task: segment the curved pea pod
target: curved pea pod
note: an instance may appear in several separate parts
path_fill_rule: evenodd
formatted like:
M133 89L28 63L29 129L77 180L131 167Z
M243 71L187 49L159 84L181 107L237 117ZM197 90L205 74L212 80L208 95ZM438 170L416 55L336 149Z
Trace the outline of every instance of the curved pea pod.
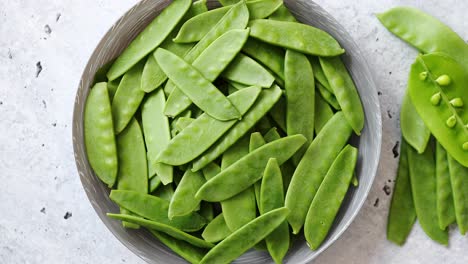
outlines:
M175 228L188 232L198 231L206 225L206 220L197 213L194 212L185 216L176 217L171 220L168 218L169 202L165 200L152 195L144 194L133 191L112 190L109 197L120 206L140 216L148 219L154 221L169 225Z
M409 80L409 94L416 109L426 125L437 140L451 156L464 166L468 168L468 111L466 111L468 100L468 95L465 84L468 83L468 71L453 59L445 55L434 53L418 57L415 63L412 65Z
M321 131L326 124L333 116L333 111L330 106L323 98L320 94L316 94L315 99L315 121L314 125L316 133L317 135Z
M293 161L297 164L309 145L313 138L314 134L315 106L315 91L313 70L308 59L305 55L292 50L287 50L285 60L285 74L286 106L286 131L288 135L301 134L307 138L308 142L293 158Z
M331 58L324 58L320 57L320 63L338 102L346 118L357 135L359 135L364 126L364 114L363 109L359 95L354 83L345 66L339 57Z
M266 144L266 142L262 135L258 132L256 132L251 134L250 138L249 147L249 152L252 152L257 149ZM260 212L261 204L261 197L260 199L261 187L262 181L260 180L254 183L254 185L255 197L257 206Z
M149 220L139 217L127 215L120 214L116 214L108 213L107 216L114 219L130 222L147 228L151 230L162 232L172 237L189 243L195 246L202 248L213 248L214 245L199 238L184 232L171 226L158 222Z
M343 200L349 188L356 164L358 153L357 149L349 145L347 145L336 158L326 175L317 192L313 200L307 215L304 227L304 234L309 246L312 250L317 250L327 235L341 206Z
M261 205L260 213L264 214L273 210L284 206L284 194L281 170L276 160L277 159L270 159L267 164L261 184L261 192L260 196ZM290 239L289 236L289 227L287 221L284 221L280 226L269 235L265 239L268 250L275 263L281 263L289 248Z
M463 166L454 159L448 154L448 159L449 165L450 175L452 186L453 197L456 219L457 224L462 235L465 235L468 229L468 168Z
M84 132L86 149L89 162L97 176L106 184L111 187L115 184L117 176L118 164L117 152L114 134L113 125L110 102L106 83L97 83L90 91L86 101L84 116Z
M316 81L322 85L326 90L333 94L333 91L326 77L318 58L310 55L309 60L314 71L314 76Z
M316 194L318 189L331 165L345 145L352 133L352 129L347 122L342 112L337 112L330 120L312 142L298 165L294 173L290 184L286 194L285 203L286 207L292 212L287 219L292 228L294 234L298 234L304 223L308 211L313 199Z
M231 8L231 6L224 6L226 7L217 8L189 19L181 28L179 32L173 41L177 43L187 43L196 42L202 39L213 27ZM250 19L259 19L268 17L271 14L282 4L282 0L257 0L247 2L247 6L249 11Z
M242 51L250 57L261 63L282 79L284 80L284 63L285 51L280 48L260 41L253 38L249 38L243 47Z
M178 87L188 97L200 108L208 114L216 119L225 121L239 118L240 114L236 108L231 103L217 88L192 66L176 55L166 50L160 48L156 51L155 56L160 66L166 74ZM199 89L205 92L200 94Z
M149 193L153 193L155 191L160 187L162 183L160 179L157 175L155 175L150 179L148 184L149 186Z
M247 39L249 30L247 29L235 29L227 32L214 41L211 45L207 47L205 51L199 55L199 57L193 62L192 66L201 73L202 76L211 82L214 81L229 64L239 52L243 45ZM191 105L192 101L181 89L175 89L170 96L165 111L166 115L172 116L176 116ZM202 88L194 86L197 90Z
M287 129L286 124L286 96L281 96L277 103L275 104L269 112L269 114L278 127L285 133Z
M141 87L140 85L141 90L148 93L156 89L162 85L167 78L165 74L161 69L154 56L149 55L147 59L143 69L141 81Z
M107 73L108 80L113 80L122 75L131 68L162 43L171 32L173 30L189 9L192 3L192 0L175 0L158 15L129 45L116 60Z
M221 201L229 198L237 194L246 189L262 178L262 173L269 158L276 158L279 164L283 164L287 160L292 157L302 145L306 142L306 138L301 135L295 135L280 139L265 145L257 149L230 166L217 175L202 186L196 195L197 198L208 201Z
M409 172L407 144L405 140L402 140L400 151L400 157L397 177L395 181L395 185L388 216L387 229L387 239L392 242L400 246L404 244L413 226L416 219L416 214L414 206L411 188Z
M143 104L141 112L145 142L146 144L149 172L150 179L157 174L163 184L166 185L173 181L173 169L170 165L155 162L157 155L166 148L171 139L169 122L167 117L164 115L163 111L165 104L165 98L164 91L161 89L149 95Z
M246 85L255 85L266 88L270 88L275 80L274 76L267 70L253 59L247 56L242 54L238 54L227 68L223 72L221 76L231 81Z
M263 137L266 142L271 142L273 141L281 138L281 136L278 132L278 131L276 127L272 127L271 129L267 131Z
M113 99L120 83L122 78L119 78L112 81L109 81L107 84L107 88L109 95L110 102L112 102Z
M258 99L251 109L243 116L242 120L238 121L225 135L212 146L201 156L194 161L192 170L195 171L199 170L217 158L221 155L238 140L244 135L265 115L278 100L280 98L282 91L277 85L271 88L262 90Z
M419 155L412 147L408 146L408 160L410 176L411 187L416 214L419 222L422 228L431 239L441 244L446 245L448 244L448 234L447 230L441 230L439 226L437 214L436 174L434 149L433 144L429 144L424 153Z
M187 261L193 264L198 264L204 256L206 254L206 250L196 247L184 241L176 239L164 233L152 230L149 230L158 240L181 257Z
M218 120L206 114L203 114L199 117L172 139L167 146L167 148L162 151L157 159L158 162L173 165L180 165L188 163L200 155L213 144L237 122L237 120L223 121ZM229 96L228 98L237 109L243 114L253 105L262 90L257 87L251 87L239 91ZM197 142L192 142L195 137Z
M407 90L402 103L400 115L400 125L403 138L415 149L421 154L426 148L430 139L431 134L429 130L417 112L412 102Z
M449 225L456 221L456 218L454 208L454 200L452 194L452 188L451 184L449 167L447 155L445 150L437 141L436 145L436 149L435 153L436 157L436 182L437 204L437 213L439 222L439 226L442 230L446 229Z
M415 8L407 7L396 7L376 16L386 28L398 37L425 53L443 52L460 61L463 65L468 65L468 47L462 38L446 25L442 23L437 19Z
M258 217L229 236L209 251L199 264L210 264L229 263L238 257L262 240L280 225L286 218L289 212L288 208L282 208L276 209Z
M144 98L145 93L140 89L141 81L141 76L143 68L143 64L139 63L129 70L123 77L116 92L112 102L112 113L114 121L114 128L117 135L122 132L133 117L135 113L138 109L140 105Z
M169 205L169 209L168 213L169 219L174 219L174 217L184 216L189 214L195 211L200 205L201 200L196 198L195 195L199 189L206 181L203 176L201 172L192 172L191 170L187 170L184 174L173 195Z
M257 19L249 22L249 26L251 29L250 36L271 44L289 49L292 49L307 54L321 56L336 56L344 53L344 51L336 40L330 35L324 31L309 25L292 22L277 21L264 19Z
M205 166L202 171L204 176L207 181L209 180L218 174L221 170L220 166L217 164L213 162L212 162Z
M341 110L341 108L336 98L333 93L332 93L328 90L322 85L320 83L316 83L316 86L317 90L324 100L331 106L336 110Z
M216 217L207 225L202 234L202 236L204 240L211 243L215 243L220 241L232 234L231 230L228 227L226 223L223 214L223 212Z
M273 20L282 21L297 22L296 18L292 15L288 8L283 4L268 18Z

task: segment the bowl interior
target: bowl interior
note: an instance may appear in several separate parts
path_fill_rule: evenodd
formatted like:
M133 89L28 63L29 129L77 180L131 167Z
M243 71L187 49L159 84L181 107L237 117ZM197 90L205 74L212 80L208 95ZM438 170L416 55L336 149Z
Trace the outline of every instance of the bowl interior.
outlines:
M83 117L85 101L97 70L120 54L133 38L156 16L169 4L170 0L143 0L126 13L107 33L96 48L85 69L78 89L75 102L73 126L73 139L75 159L82 184L90 201L96 212L107 227L123 244L136 254L149 263L187 263L151 236L146 230L125 230L119 221L109 219L105 214L109 212L118 212L118 207L108 198L109 190L94 174L88 163L85 151L83 132ZM337 21L313 1L307 0L284 0L285 4L301 22L320 28L334 36L347 51L343 58L353 78L360 94L366 116L364 129L360 138L352 138L352 143L359 146L359 156L356 173L360 183L358 188L351 187L344 201L343 205L327 238L319 249L315 251L311 251L302 238L298 238L285 259L284 263L306 263L313 259L332 244L344 231L350 224L358 212L366 198L375 176L379 160L381 141L381 120L379 103L374 83L367 65L357 46L353 41L351 37ZM234 263L273 263L267 253L252 250L243 255ZM209 7L214 7L220 4L214 0L207 0Z

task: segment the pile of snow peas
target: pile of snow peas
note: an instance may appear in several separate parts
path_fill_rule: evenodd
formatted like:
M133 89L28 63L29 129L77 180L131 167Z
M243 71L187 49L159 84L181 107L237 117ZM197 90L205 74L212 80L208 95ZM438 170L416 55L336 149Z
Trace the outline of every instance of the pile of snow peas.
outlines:
M364 113L356 87L340 57L345 51L331 35L317 28L299 23L280 0L220 1L223 7L208 11L205 1L174 0L149 24L109 66L91 89L86 102L84 117L85 142L89 162L95 173L111 189L110 198L120 206L120 213L108 213L109 217L122 221L124 227L136 229L144 227L162 243L191 263L229 263L251 248L268 251L275 263L282 263L291 245L292 235L302 233L313 251L325 240L351 184L358 185L354 172L359 151L347 143L353 133L359 136L364 126Z
M384 26L395 35L418 49L422 54L418 56L411 67L407 90L401 109L401 127L403 138L401 146L399 167L390 209L387 228L387 239L399 245L404 244L417 217L422 228L429 237L440 244L448 245L448 226L456 222L461 234L465 234L468 228L468 112L466 108L468 101L468 44L447 26L435 18L416 9L405 7L397 7L377 16Z

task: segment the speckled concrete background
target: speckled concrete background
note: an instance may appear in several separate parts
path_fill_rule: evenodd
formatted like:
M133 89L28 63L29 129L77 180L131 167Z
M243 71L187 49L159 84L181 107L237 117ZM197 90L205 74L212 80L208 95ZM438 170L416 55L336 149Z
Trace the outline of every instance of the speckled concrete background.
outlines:
M96 44L111 25L138 0L1 0L0 5L0 211L0 263L144 263L115 239L100 221L90 205L81 186L74 163L71 138L71 120L75 93L81 73ZM418 7L440 18L468 40L468 22L465 18L468 2L464 0L382 0L378 1L368 0L357 1L347 0L315 0L343 24L359 45L373 70L382 108L384 138L379 172L371 192L361 212L342 238L317 259L316 263L468 263L467 238L460 236L457 230L451 230L450 248L440 246L427 239L420 227L416 225L406 245L400 249L385 240L385 227L388 207L396 169L398 151L392 151L400 138L398 121L399 109L409 67L417 52L388 33L378 22L373 14L398 5L409 5Z

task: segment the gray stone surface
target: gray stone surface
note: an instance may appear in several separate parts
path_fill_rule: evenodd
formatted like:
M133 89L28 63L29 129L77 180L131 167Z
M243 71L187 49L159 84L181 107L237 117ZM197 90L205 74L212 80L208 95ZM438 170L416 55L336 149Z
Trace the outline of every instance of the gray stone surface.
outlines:
M93 49L105 32L137 0L1 0L0 5L0 234L0 263L142 263L142 261L118 242L99 220L88 202L77 175L73 157L71 138L71 119L75 92L81 73ZM458 230L452 229L449 248L434 244L425 236L420 227L416 225L406 245L401 248L385 241L385 227L390 196L383 189L393 190L393 181L397 166L392 149L400 137L398 119L400 102L405 86L409 67L417 52L388 33L378 22L373 14L398 5L409 5L418 7L441 19L464 37L468 39L468 22L465 18L468 2L461 0L436 1L432 0L365 0L361 1L341 0L316 0L342 23L359 45L373 70L382 108L384 138L379 172L371 192L362 210L354 222L339 240L314 262L323 263L468 263L466 239L458 234Z

